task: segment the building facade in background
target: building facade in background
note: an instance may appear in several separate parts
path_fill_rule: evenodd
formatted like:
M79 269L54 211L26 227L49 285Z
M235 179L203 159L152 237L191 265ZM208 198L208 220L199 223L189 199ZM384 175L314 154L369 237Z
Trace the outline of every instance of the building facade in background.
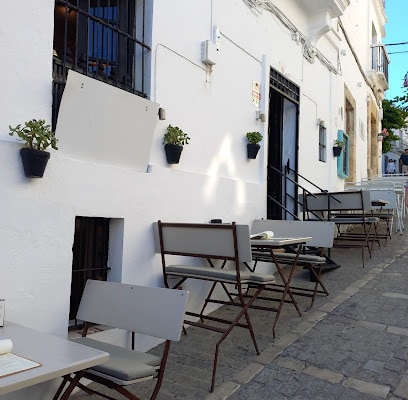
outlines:
M6 319L57 335L67 335L68 325L75 325L75 313L83 282L90 278L161 287L161 262L154 245L152 223L157 220L203 222L213 219L251 224L254 218L292 219L298 217L297 185L285 185L281 175L287 174L308 189L342 190L344 183L381 173L381 143L377 139L381 124L381 102L388 87L388 58L382 42L386 17L383 0L201 0L193 3L186 0L39 0L35 2L16 0L0 4L0 47L4 61L1 66L0 163L1 196L0 233L2 251L0 297L6 299ZM9 127L34 118L44 118L54 127L60 150L52 151L43 179L25 178L19 153L21 145L9 135ZM184 147L179 164L167 164L162 138L169 124L179 127L192 138ZM257 159L247 159L246 132L259 131L263 137ZM345 142L341 157L334 157L332 148L336 139ZM200 304L201 290L190 291L191 309ZM45 384L38 391L41 399L47 389Z

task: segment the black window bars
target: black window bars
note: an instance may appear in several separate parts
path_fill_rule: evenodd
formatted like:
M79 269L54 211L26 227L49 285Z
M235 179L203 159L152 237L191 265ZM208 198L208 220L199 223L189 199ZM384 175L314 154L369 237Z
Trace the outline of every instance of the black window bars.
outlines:
M142 97L147 97L148 77L147 72L151 54L151 49L145 38L150 36L147 31L148 25L146 7L147 0L56 0L54 12L53 89L52 129L55 130L61 98L64 90L68 71L71 69Z

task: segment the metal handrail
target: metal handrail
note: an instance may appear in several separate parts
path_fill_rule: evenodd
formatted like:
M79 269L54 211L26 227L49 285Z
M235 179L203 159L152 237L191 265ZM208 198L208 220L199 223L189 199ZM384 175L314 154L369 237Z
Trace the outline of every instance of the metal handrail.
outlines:
M307 189L301 184L299 182L299 178L303 180L314 187L322 193L327 193L329 198L329 208L330 206L330 198L339 203L342 202L326 190L321 188L310 180L291 168L288 161L284 168L284 173L270 164L269 168L280 175L280 177L285 179L285 183L288 181L293 183L298 191L301 190L303 198L304 200L306 195L310 195L316 198L317 196ZM269 195L268 196L269 199L287 213L297 220L301 220L299 217L289 210L280 202ZM305 220L306 210L305 211L304 201L302 204L299 200L287 193L286 192L285 196L289 196L295 203L298 207L301 206L303 210L303 220ZM321 216L318 215L313 212L310 213L320 220L322 220ZM295 179L293 179L287 174L292 173L295 175Z

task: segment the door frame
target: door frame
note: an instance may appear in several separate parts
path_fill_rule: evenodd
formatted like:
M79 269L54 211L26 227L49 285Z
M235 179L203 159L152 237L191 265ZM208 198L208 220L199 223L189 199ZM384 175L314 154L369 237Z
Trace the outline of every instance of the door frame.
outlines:
M269 94L268 143L267 174L267 219L295 219L298 215L297 196L298 198L297 181L299 146L299 125L300 87L280 73L271 67L270 72ZM285 131L284 120L285 105L288 101L296 106L295 115L294 133L295 149L293 150L294 162L290 163L288 158L288 163L284 165L283 154L285 143L283 132ZM287 190L291 187L293 188L292 193ZM291 179L285 178L286 175ZM294 200L290 199L293 195Z

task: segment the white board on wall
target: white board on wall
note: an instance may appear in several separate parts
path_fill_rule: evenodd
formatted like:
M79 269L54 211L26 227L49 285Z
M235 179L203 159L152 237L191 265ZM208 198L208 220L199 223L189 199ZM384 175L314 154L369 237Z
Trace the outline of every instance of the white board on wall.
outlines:
M68 74L66 86L62 97L56 129L56 135L59 140L58 145L61 155L80 160L135 169L146 173L148 165L154 131L158 118L159 105L143 98L94 79L70 70Z

